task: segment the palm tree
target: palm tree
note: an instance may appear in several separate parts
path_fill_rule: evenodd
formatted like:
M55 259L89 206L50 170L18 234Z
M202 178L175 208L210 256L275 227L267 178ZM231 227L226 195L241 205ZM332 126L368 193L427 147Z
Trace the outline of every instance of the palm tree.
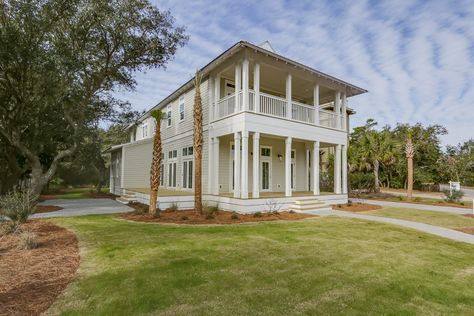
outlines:
M156 120L153 148L153 154L150 172L150 199L149 214L155 215L157 211L157 201L161 175L160 172L162 156L161 130L161 121L163 117L163 112L160 110L155 110L151 112L151 116Z
M410 131L407 136L407 141L405 145L405 152L407 160L407 199L410 200L412 199L413 187L413 172L414 174L413 165L413 160L415 151L414 146L412 142L412 138L411 133Z
M359 155L362 166L369 170L372 169L374 176L374 190L377 194L380 190L379 169L384 163L388 163L394 160L395 156L394 152L395 146L388 132L384 131L380 132L374 131L368 131L363 136L361 140L361 145Z
M203 136L203 129L202 122L203 118L202 107L202 103L200 91L200 87L202 76L197 70L194 80L195 91L194 106L194 124L193 143L195 159L195 171L194 169L195 180L194 199L195 209L197 212L202 213L202 158Z

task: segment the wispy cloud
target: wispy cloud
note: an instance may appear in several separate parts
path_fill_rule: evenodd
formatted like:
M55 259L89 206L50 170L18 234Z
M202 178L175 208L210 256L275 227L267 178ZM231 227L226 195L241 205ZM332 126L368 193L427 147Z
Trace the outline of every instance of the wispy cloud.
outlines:
M352 125L363 124L367 118L375 118L382 125L403 122L430 124L442 124L448 128L450 134L444 138L444 143L454 143L474 137L474 4L470 1L385 1L276 1L272 0L254 1L157 1L156 5L161 9L170 9L178 24L186 26L190 41L163 70L154 70L137 76L138 85L135 93L121 92L119 96L130 101L136 109L146 109L156 104L190 78L197 69L239 40L246 40L257 44L268 39L279 53L347 81L368 89L369 93L349 99L350 106L356 110Z

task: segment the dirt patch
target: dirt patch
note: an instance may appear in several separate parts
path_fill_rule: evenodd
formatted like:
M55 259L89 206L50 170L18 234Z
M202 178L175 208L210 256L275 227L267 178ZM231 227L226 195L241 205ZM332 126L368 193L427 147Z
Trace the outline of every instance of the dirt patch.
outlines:
M474 218L474 214L463 214L463 216L470 217L470 218Z
M34 232L38 238L38 247L30 250L22 250L18 248L19 234L3 235L0 240L0 315L38 315L49 307L57 297L73 279L78 268L80 259L79 255L78 240L72 232L66 229L45 221L31 221L21 226L21 230Z
M35 213L43 213L57 211L62 210L63 208L58 206L50 205L37 205L35 208Z
M136 211L119 215L124 219L142 222L170 223L185 224L230 224L250 222L275 221L278 220L297 220L318 216L313 215L293 212L264 212L256 214L241 214L220 210L212 213L212 217L207 213L201 214L193 210L166 210L161 212L160 217L155 217L146 213L148 210L148 205L140 203L129 203L128 205L136 209Z
M460 231L465 233L474 235L474 227L470 226L471 227L466 227L456 228L456 230Z
M352 203L350 204L340 204L333 206L333 209L338 210L348 211L355 212L362 212L366 211L377 210L382 208L382 206L378 205L369 204L363 203Z

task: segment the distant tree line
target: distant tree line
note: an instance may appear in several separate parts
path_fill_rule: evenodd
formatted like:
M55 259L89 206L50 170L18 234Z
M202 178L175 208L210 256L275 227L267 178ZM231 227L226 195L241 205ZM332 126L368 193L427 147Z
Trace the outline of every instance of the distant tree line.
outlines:
M462 185L474 186L474 140L470 140L456 146L449 146L443 151L440 140L440 136L447 134L447 129L440 125L434 125L424 126L419 123L413 125L405 124L398 124L394 127L386 126L377 131L377 124L373 119L369 119L365 125L355 128L350 135L350 143L348 157L350 183L351 189L379 191L380 187L401 188L407 188L407 172L406 143L411 136L415 151L413 160L414 178L414 189L422 189L432 184L445 183L449 181L460 181Z

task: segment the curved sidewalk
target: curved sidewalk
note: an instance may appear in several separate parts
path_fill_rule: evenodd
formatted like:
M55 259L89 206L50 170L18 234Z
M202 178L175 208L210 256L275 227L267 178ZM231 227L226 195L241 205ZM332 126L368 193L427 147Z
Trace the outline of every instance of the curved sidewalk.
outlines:
M466 208L445 206L441 206L424 204L403 202L385 201L379 200L363 199L359 199L355 198L351 201L360 202L370 204L390 207L405 208L430 211L440 212L444 212L456 214L466 214L473 213L472 209Z
M322 216L338 216L342 217L359 219L371 221L379 222L401 226L413 229L435 235L453 240L458 241L474 244L474 235L469 234L450 229L418 222L404 220L392 218L362 214L343 211L337 211L333 210L331 211L308 211L308 213L314 214Z

